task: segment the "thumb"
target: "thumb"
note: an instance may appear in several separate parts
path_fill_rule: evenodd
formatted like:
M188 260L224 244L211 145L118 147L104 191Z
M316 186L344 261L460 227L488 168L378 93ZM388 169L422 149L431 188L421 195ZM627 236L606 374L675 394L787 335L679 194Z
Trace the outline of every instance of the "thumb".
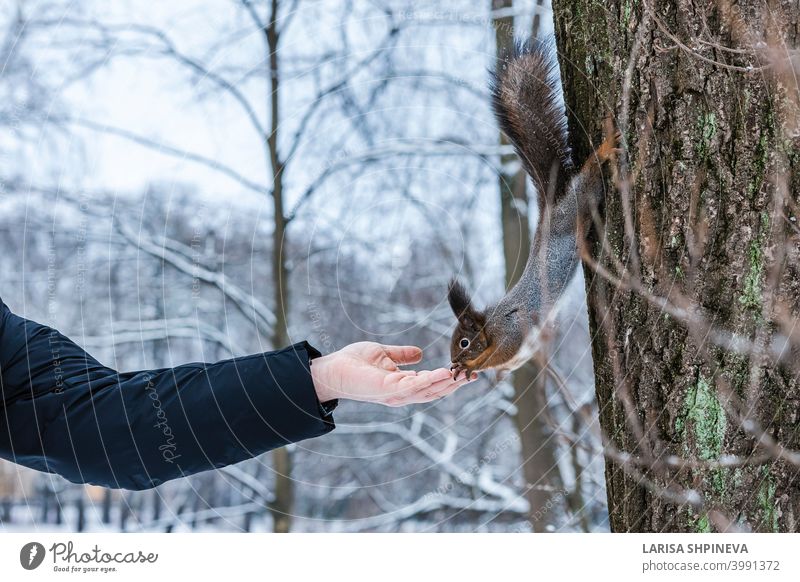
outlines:
M401 346L381 345L387 355L396 363L400 365L405 364L411 364L419 362L422 358L422 352L421 348L414 346Z

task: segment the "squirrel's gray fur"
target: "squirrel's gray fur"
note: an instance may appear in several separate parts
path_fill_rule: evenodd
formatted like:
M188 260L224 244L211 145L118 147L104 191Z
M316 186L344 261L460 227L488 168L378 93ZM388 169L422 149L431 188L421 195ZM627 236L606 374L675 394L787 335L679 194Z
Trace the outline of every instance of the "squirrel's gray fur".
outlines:
M456 377L462 370L468 375L476 369L514 369L520 367L535 352L541 326L573 276L579 261L577 239L581 221L585 219L591 206L601 200L604 186L601 166L616 150L616 135L606 140L577 172L571 156L565 114L560 95L556 54L551 40L517 44L511 53L501 57L493 74L491 85L494 111L502 130L512 143L537 191L539 206L539 220L525 268L519 280L498 303L481 310L475 308L465 287L454 278L448 290L449 302L459 321L452 338L451 355Z

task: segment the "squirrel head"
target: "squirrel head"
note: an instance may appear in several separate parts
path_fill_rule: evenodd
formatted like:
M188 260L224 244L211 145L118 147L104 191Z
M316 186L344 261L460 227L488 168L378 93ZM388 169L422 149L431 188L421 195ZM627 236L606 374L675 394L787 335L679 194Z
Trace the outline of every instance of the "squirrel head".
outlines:
M461 282L453 278L449 284L448 295L448 301L458 321L451 340L451 368L454 372L454 379L463 370L468 378L472 371L480 368L478 360L486 351L489 347L491 342L486 329L486 312L475 309L468 292Z
M537 346L540 333L539 315L528 306L517 294L509 293L497 304L480 311L474 307L469 294L460 282L454 279L450 283L448 293L448 301L458 321L451 340L451 369L456 380L462 371L468 378L473 371L490 369L513 370L518 368L531 358Z

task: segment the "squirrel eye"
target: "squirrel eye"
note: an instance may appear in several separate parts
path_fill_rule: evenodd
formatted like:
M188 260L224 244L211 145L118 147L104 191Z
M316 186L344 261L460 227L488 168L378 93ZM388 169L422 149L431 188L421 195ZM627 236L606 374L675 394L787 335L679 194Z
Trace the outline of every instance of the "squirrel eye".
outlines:
M462 338L459 343L460 347L463 349L465 349L469 347L470 343L470 341L466 338Z

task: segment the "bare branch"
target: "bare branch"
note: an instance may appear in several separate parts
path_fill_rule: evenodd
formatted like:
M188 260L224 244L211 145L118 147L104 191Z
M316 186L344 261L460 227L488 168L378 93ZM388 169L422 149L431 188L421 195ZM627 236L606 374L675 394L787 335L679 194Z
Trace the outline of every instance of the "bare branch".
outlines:
M95 131L112 135L131 141L139 145L176 158L197 163L225 175L246 188L259 194L270 194L270 189L261 184L245 177L235 170L215 159L206 157L196 153L185 150L163 142L154 140L127 130L106 124L79 118L65 119L66 122Z

